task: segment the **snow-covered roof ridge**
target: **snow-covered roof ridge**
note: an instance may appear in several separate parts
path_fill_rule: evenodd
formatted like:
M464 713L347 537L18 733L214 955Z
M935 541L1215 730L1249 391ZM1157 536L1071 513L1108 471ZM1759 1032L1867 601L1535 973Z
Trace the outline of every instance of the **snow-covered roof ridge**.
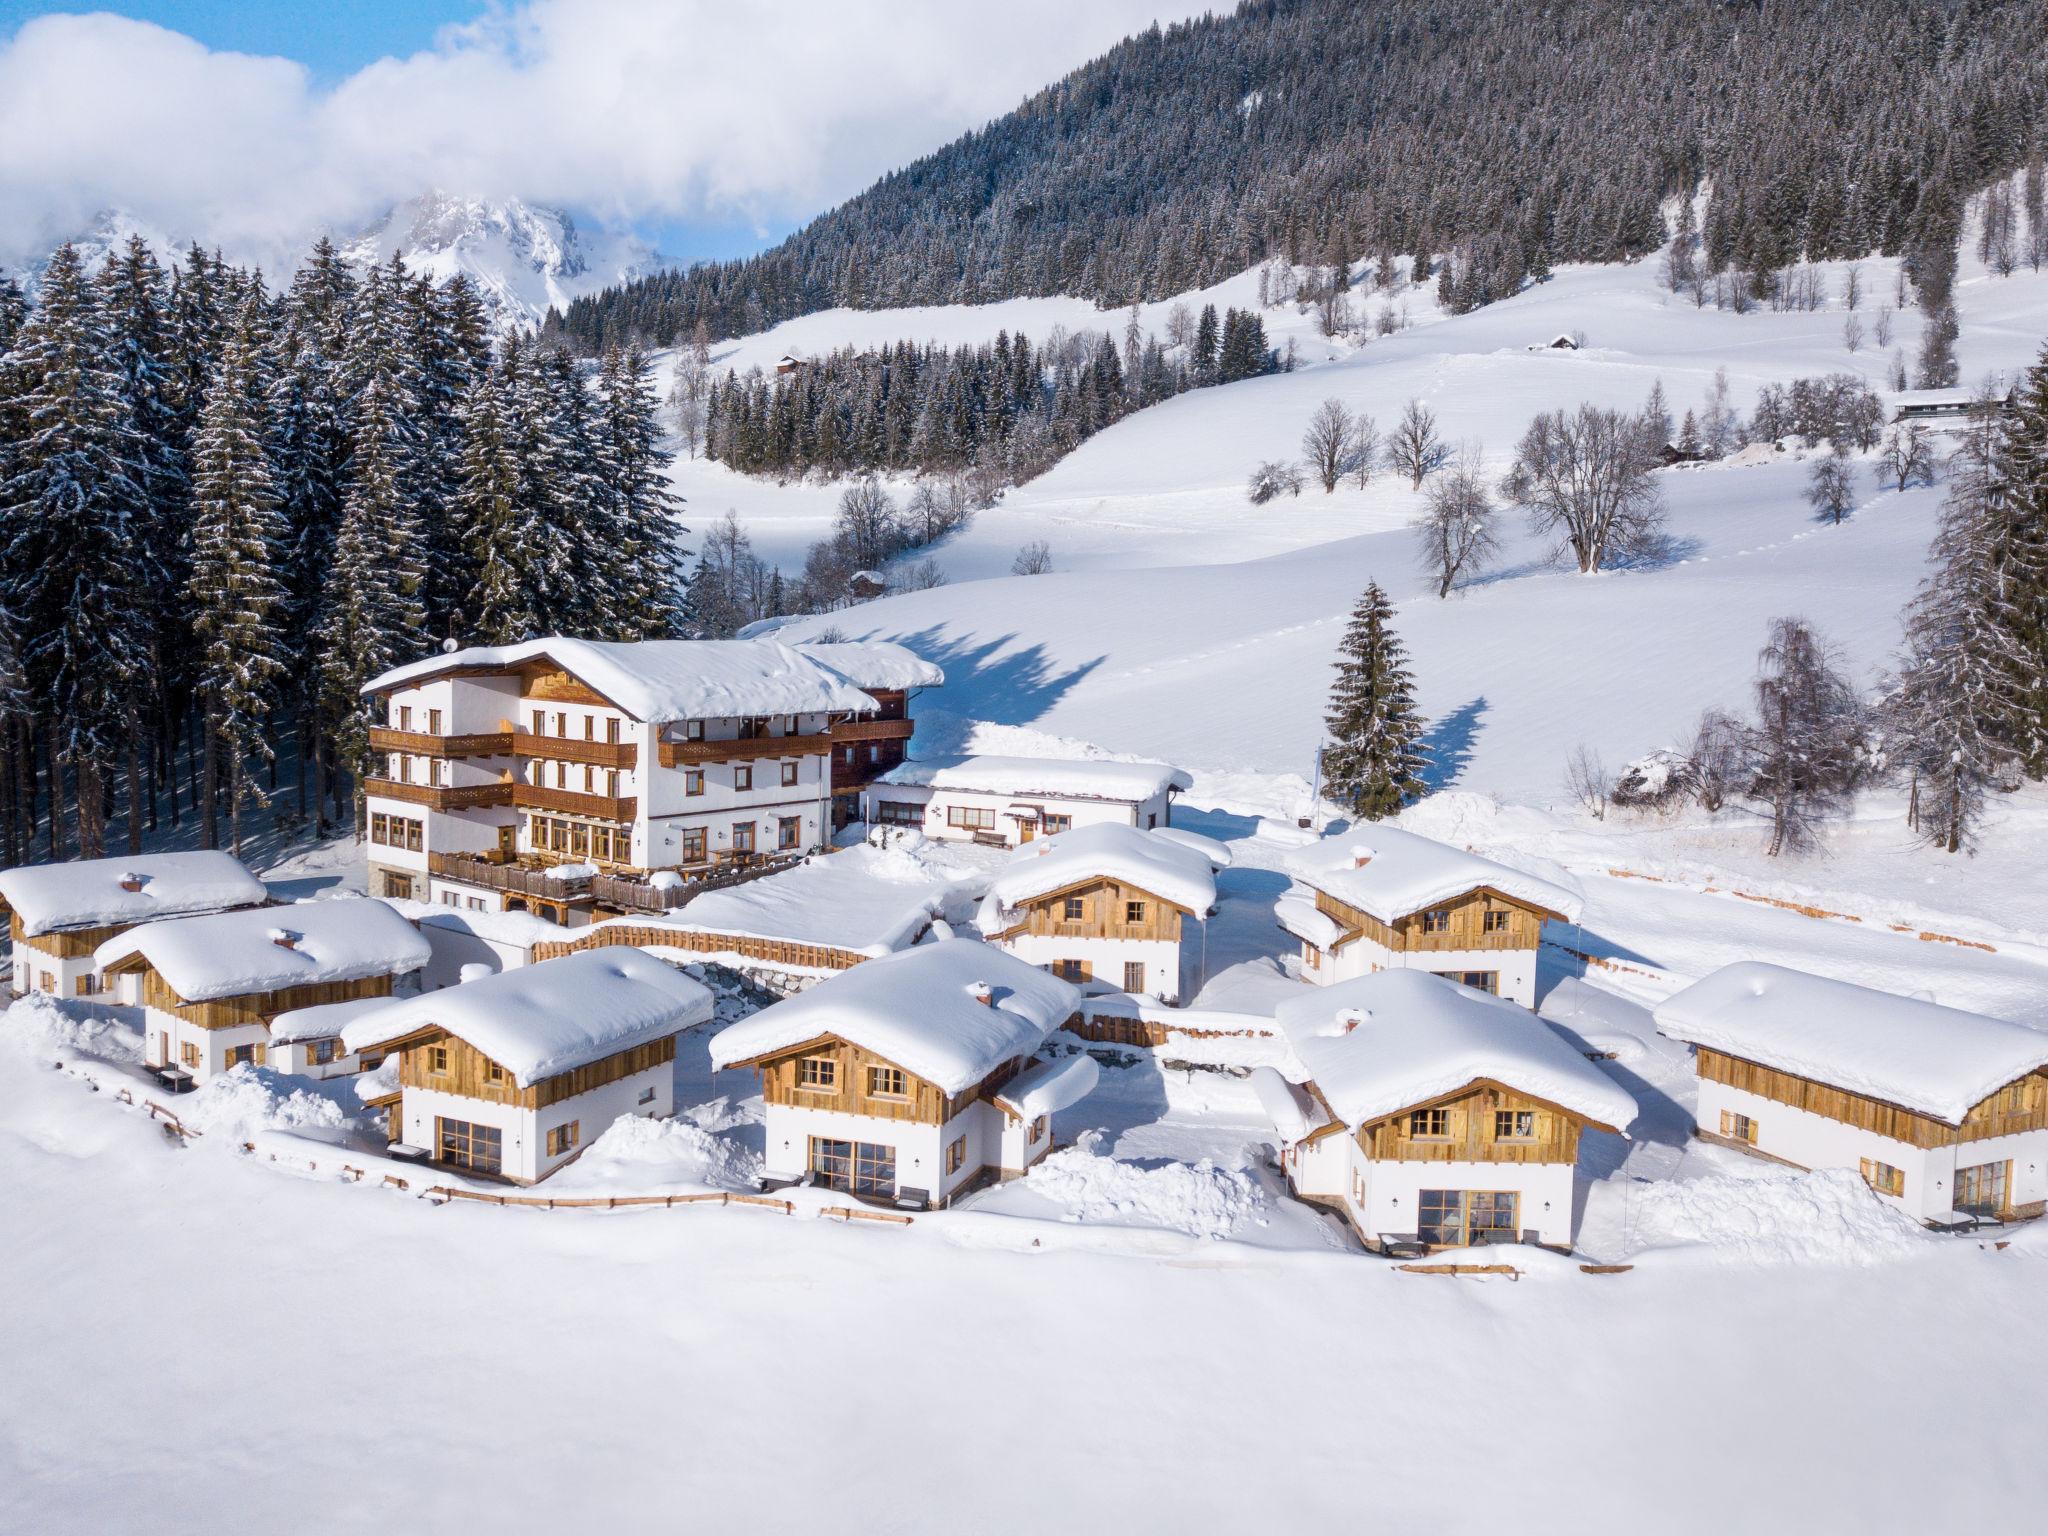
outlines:
M0 900L21 917L24 932L31 937L53 932L196 915L262 904L269 895L261 881L228 853L216 850L142 854L53 864L20 866L0 871Z
M800 641L794 648L833 671L857 688L901 691L941 685L945 680L944 670L899 643L886 641Z
M548 636L507 646L465 648L389 670L363 686L364 694L376 694L457 670L506 670L531 661L547 661L565 670L638 720L659 723L684 719L820 712L874 713L881 706L840 669L855 666L850 645L833 665L774 639L605 642ZM875 670L908 670L899 658L882 656Z
M1009 757L989 755L969 755L907 761L881 776L879 783L1024 796L1107 800L1135 804L1169 790L1185 791L1193 786L1188 772L1163 762L1104 759Z
M1383 823L1355 827L1346 833L1328 838L1290 860L1291 872L1304 883L1388 923L1485 887L1513 899L1576 922L1581 910L1580 896L1572 890L1484 856Z
M1972 1108L2004 1086L2048 1064L2048 1033L2009 1021L1758 961L1727 964L1666 999L1652 1011L1657 1027L1665 1035L1960 1125Z
M1552 1028L1525 1008L1426 972L1395 968L1354 978L1281 1003L1275 1016L1294 1054L1333 1112L1349 1126L1362 1126L1487 1080L1555 1105L1594 1124L1625 1132L1638 1110L1633 1098Z
M990 885L990 894L1005 907L1014 907L1091 879L1109 878L1148 892L1202 917L1216 902L1215 868L1230 861L1228 851L1216 843L1213 854L1159 832L1100 822L1019 846Z
M1079 1009L1080 990L1044 971L981 942L955 937L861 963L725 1029L711 1040L712 1063L725 1068L830 1035L866 1049L950 1094L966 1091L1004 1061L1029 1054ZM990 990L987 1002L976 994L982 986Z
M345 1026L363 1016L393 1005L393 999L388 997L370 997L309 1006L280 1013L270 1023L270 1040L272 1044L298 1043L339 1037Z
M432 951L425 936L393 907L372 897L313 900L274 908L245 909L143 924L103 943L94 954L100 968L139 954L183 1001L192 1002L277 991L286 988L410 973L427 965Z
M1024 1070L1002 1087L995 1097L996 1105L1017 1118L1028 1121L1070 1106L1091 1093L1099 1080L1099 1069L1094 1057L1081 1053L1038 1063Z
M443 1029L507 1070L520 1088L704 1022L712 1016L714 1001L708 987L654 956L624 945L576 952L393 1003L345 1024L341 1038L350 1052L377 1047L430 1028Z

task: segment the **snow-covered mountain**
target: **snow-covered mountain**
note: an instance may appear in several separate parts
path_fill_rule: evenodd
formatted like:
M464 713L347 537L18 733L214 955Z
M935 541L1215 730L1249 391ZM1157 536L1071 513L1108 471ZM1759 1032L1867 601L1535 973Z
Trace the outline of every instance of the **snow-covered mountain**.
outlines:
M343 256L353 264L366 265L401 251L408 265L441 280L462 272L474 283L505 329L537 326L550 306L563 307L572 299L645 274L660 264L658 253L638 237L585 228L566 211L512 199L494 201L435 192L405 201L342 245Z

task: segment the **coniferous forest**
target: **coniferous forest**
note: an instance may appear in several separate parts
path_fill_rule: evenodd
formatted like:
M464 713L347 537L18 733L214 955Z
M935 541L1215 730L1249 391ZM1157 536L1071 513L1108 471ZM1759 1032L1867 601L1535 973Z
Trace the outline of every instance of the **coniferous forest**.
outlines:
M625 640L673 634L683 616L679 508L664 479L655 389L639 354L613 351L593 367L527 340L494 341L476 292L460 275L436 286L393 259L356 275L323 240L281 292L196 247L169 273L138 238L92 275L68 245L50 259L34 305L0 279L0 854L8 862L109 852L109 823L120 822L130 850L164 818L200 817L205 844L239 843L250 807L320 822L343 816L368 753L363 683L444 643L505 643L551 632ZM48 846L29 845L46 815Z
M840 305L875 308L1068 293L1114 307L1202 287L1271 258L1322 266L1402 254L1453 259L1468 298L1503 296L1557 262L1636 258L1661 243L1660 200L1710 183L1715 194L1700 237L1706 269L1762 279L1798 260L1952 250L1965 196L2024 164L2048 126L2048 9L2026 0L1873 0L1818 5L1779 0L1601 0L1538 8L1481 0L1248 0L1233 13L1142 33L1024 102L1016 111L900 170L761 255L652 276L574 303L547 327L588 356L625 342L665 345L704 326L713 338L754 333L783 319Z

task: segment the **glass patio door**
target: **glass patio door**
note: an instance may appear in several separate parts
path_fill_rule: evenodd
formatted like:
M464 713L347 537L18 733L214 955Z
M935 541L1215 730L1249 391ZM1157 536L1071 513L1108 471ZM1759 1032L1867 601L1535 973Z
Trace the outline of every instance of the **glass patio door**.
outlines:
M2007 1208L2009 1162L2001 1161L1957 1169L1955 1177L1954 1208L1965 1214L1986 1217L1995 1216Z

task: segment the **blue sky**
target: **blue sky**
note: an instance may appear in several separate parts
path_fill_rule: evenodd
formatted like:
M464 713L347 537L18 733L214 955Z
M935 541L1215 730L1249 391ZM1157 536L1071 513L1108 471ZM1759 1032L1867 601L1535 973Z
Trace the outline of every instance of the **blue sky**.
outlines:
M429 190L564 206L596 225L635 230L674 261L752 253L894 169L992 118L1147 23L1197 13L1217 0L344 0L112 0L92 11L29 0L0 0L0 264L31 259L118 208L172 239L199 238L268 268L293 259L318 230L357 230L399 201Z

